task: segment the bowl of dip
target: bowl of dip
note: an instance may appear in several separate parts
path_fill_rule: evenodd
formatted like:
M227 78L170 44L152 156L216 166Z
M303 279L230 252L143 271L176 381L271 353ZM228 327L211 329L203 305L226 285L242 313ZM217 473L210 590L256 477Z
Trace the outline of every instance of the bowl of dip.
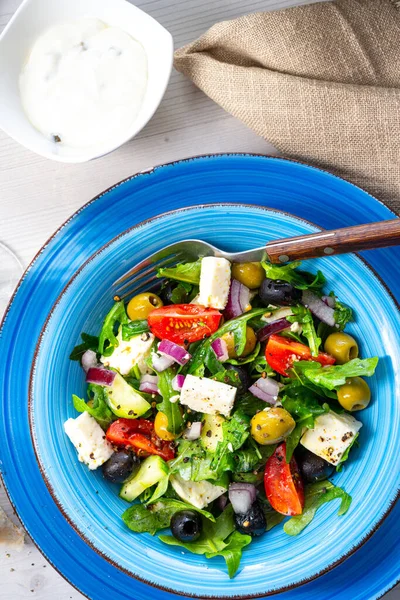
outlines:
M173 58L173 42L171 34L153 18L125 0L24 0L0 36L0 126L8 135L27 148L45 157L62 162L81 163L102 156L116 149L136 135L150 120L163 98L171 73Z

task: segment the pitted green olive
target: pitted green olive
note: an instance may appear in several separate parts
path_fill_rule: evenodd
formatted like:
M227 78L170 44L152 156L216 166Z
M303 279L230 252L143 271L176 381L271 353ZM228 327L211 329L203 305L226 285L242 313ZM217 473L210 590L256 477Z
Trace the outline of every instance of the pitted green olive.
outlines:
M369 386L361 377L354 377L346 380L345 384L338 389L338 400L343 408L351 412L361 410L367 407L370 401L371 393Z
M293 430L295 426L295 422L289 412L280 407L274 407L270 409L261 411L251 418L251 434L255 441L262 445L268 445L277 443L285 439Z
M344 364L358 356L358 346L356 340L351 336L342 332L336 332L329 335L325 341L324 348L326 352L336 359L336 364Z

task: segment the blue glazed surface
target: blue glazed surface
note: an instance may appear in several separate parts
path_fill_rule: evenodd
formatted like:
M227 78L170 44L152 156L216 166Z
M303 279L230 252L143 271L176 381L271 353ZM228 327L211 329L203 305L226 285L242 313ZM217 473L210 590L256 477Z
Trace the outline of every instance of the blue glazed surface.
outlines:
M83 391L82 375L77 367L66 362L67 348L74 344L82 327L93 331L110 302L106 288L126 267L176 236L205 238L228 249L242 249L263 243L266 236L259 223L267 228L269 237L314 230L310 226L285 218L283 227L281 217L255 209L220 208L189 211L157 220L157 236L154 225L147 225L121 238L84 268L63 297L49 323L38 358L33 403L38 450L49 478L64 509L90 541L127 569L188 594L255 594L307 577L336 559L367 533L393 496L399 471L394 432L398 431L399 409L394 387L399 380L389 356L398 357L398 341L390 332L398 330L398 315L385 291L367 269L352 256L325 260L322 267L342 297L356 306L359 319L354 325L354 332L363 339L362 350L365 355L375 351L384 358L374 385L376 401L362 416L364 441L351 466L337 478L354 496L354 504L347 518L333 516L337 507L329 505L322 509L317 521L298 539L288 539L278 527L247 553L243 571L230 583L217 560L206 564L198 557L186 554L184 570L179 552L161 546L156 538L127 537L117 517L106 512L121 512L121 503L112 490L78 464L72 450L62 434L58 435L62 421L73 413L69 393ZM61 515L43 483L30 442L27 408L29 370L37 338L54 301L77 269L104 244L134 224L166 210L184 206L217 202L243 202L281 208L329 228L392 217L390 211L360 190L325 173L282 160L258 157L222 156L167 165L118 186L78 213L49 243L24 278L3 326L0 345L4 359L0 369L2 416L0 425L2 473L13 501L26 526L44 552L69 580L91 598L147 598L151 589L112 566L86 545ZM353 598L376 598L395 583L398 572L398 506L378 531L357 553L332 572L303 587L280 595L284 598L340 598L345 593ZM366 253L366 257L384 278L396 296L400 296L393 265L399 261L400 250L390 249ZM257 567L260 556L268 554L267 566ZM158 599L168 595L152 588L151 596ZM286 569L278 565L279 552L286 562ZM91 517L86 508L92 503L97 509ZM386 467L376 472L376 465L386 461ZM355 296L349 297L348 287L354 286ZM135 252L135 258L127 256L127 249ZM348 279L349 267L355 278Z

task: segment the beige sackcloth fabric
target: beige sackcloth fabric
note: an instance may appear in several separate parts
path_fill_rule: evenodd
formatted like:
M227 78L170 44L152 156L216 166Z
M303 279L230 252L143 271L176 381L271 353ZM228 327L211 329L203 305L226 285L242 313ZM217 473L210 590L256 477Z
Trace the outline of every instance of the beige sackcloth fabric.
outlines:
M400 212L400 11L388 0L337 0L331 3L321 3L273 12L253 14L231 21L216 24L199 39L175 52L175 68L187 76L212 99L271 143L286 156L324 168L357 184L388 204L393 209Z

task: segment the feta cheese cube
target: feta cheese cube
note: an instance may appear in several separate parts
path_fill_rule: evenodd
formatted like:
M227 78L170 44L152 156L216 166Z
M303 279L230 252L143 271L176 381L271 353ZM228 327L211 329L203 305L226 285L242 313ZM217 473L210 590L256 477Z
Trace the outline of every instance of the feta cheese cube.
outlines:
M304 447L333 465L337 465L340 461L344 453L352 442L355 436L362 426L362 423L358 421L352 416L345 413L339 414L331 412L318 416L315 420L315 425L314 429L308 429L301 438L300 442Z
M135 336L128 341L123 341L121 330L117 336L119 343L110 356L103 356L99 359L105 366L118 370L121 375L127 375L135 365L139 368L141 374L150 373L151 371L147 365L146 360L150 354L151 348L155 339L153 334L147 333Z
M199 293L197 302L204 306L219 309L224 309L227 304L230 286L231 276L231 263L224 258L212 257L206 257L202 259L201 266Z
M190 409L207 414L221 414L228 417L233 406L237 390L235 387L203 377L198 377L191 375L186 375L180 397L180 403L188 406Z
M109 459L114 452L112 446L105 438L105 433L95 419L88 413L88 412L84 412L74 419L70 418L64 424L64 429L70 440L78 451L78 457L79 461L84 463L92 470L96 469Z
M226 492L226 488L219 485L215 485L205 480L200 482L186 481L181 476L177 475L171 475L170 480L172 486L179 497L199 509L203 509L214 500Z

